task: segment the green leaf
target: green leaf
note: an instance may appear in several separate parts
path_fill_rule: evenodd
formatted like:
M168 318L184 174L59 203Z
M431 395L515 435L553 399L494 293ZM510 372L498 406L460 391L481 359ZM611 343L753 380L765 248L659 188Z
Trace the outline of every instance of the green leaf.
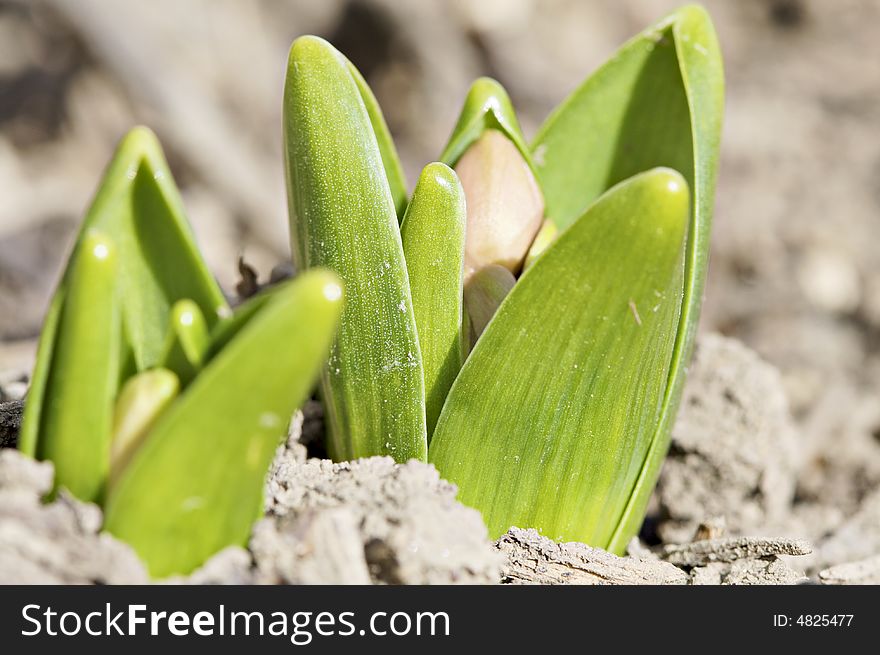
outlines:
M197 374L203 365L209 344L208 328L204 317L197 304L187 298L175 303L171 309L168 332L163 353L160 359L161 365L175 373L182 386L187 386Z
M328 429L328 449L336 461L376 455L389 455L399 461L425 458L427 447L423 373L408 279L395 209L373 129L356 83L345 60L330 44L316 37L300 37L291 47L284 99L285 156L293 258L299 271L323 265L337 272L343 280L348 298L341 320L339 334L320 380Z
M57 329L57 337L40 354L52 363L41 372L43 382L36 396L29 397L25 414L25 452L55 462L55 488L65 488L83 501L99 501L102 495L108 470L114 399L119 373L120 309L116 286L119 264L117 251L111 239L94 229L87 232L76 247L67 276L66 293L57 315L49 320Z
M679 316L685 244L689 212L686 182L674 170L656 169L623 182L603 196L544 252L518 281L479 340L449 394L430 447L430 460L445 478L459 486L459 500L480 510L494 538L512 526L533 527L552 539L581 541L607 547L631 494L660 417Z
M136 370L142 370L156 366L161 355L171 306L179 299L189 298L199 306L209 326L213 326L221 315L230 311L222 293L203 261L186 220L181 200L157 140L147 128L132 129L121 142L84 221L83 229L98 228L108 234L118 246L120 263L119 280L123 312L124 334L133 354Z
M693 190L682 311L662 419L629 504L610 547L620 552L639 526L668 446L668 432L674 419L696 331L706 272L723 108L723 71L717 38L706 11L697 5L681 8L625 45L556 109L539 131L532 147L537 173L544 192L548 216L564 230L606 189L636 173L661 165L679 170Z
M55 347L55 339L61 316L65 294L56 293L49 304L38 343L37 355L32 374L32 379L28 390L17 447L25 455L36 458L45 396Z
M367 111L377 141L386 175L392 195L398 217L402 220L407 206L407 187L406 180L395 145L391 136L380 107L371 89L358 70L350 61L346 60L350 72L358 88Z
M440 158L442 162L453 168L465 152L487 129L495 129L500 131L514 143L531 169L535 172L531 152L524 139L519 123L507 92L496 80L483 76L474 81L469 90L456 125Z
M219 288L208 272L197 249L183 214L182 204L156 138L148 129L140 127L129 132L121 142L105 174L81 228L74 253L80 252L95 230L105 235L116 251L115 297L118 301L122 322L121 339L104 342L107 370L91 370L90 379L116 378L116 385L129 374L155 366L161 355L171 305L180 298L191 298L198 304L209 326L217 322L219 315L228 312L228 307ZM20 449L34 457L51 457L58 468L77 467L77 462L62 462L54 458L66 456L62 450L44 448L40 443L44 436L44 405L52 405L71 390L59 386L59 380L68 380L64 385L87 387L83 380L73 378L63 371L65 356L57 356L60 342L71 344L76 337L62 332L73 328L62 317L69 302L71 279L76 265L74 254L52 300L42 330L21 434ZM89 441L88 426L70 421L68 439ZM92 310L98 317L110 309L95 306Z
M204 358L206 362L214 358L263 308L281 287L274 286L262 290L235 308L231 316L222 319L209 331L209 342Z
M308 396L335 332L343 298L337 277L326 270L305 273L279 291L210 364L161 417L109 495L105 514L107 531L130 544L143 559L154 577L190 572L217 551L231 544L244 545L260 508L266 473L292 414Z
M419 179L401 227L401 235L410 282L413 306L424 370L427 426L429 440L448 392L463 363L464 351L462 314L464 247L466 216L464 193L455 173L443 163L432 163L425 167Z
M79 244L94 229L100 230L112 241L117 251L118 271L116 282L123 321L121 377L155 366L160 359L171 306L179 298L191 298L197 303L210 327L229 310L221 291L207 270L197 249L184 216L181 201L155 136L147 128L139 127L129 132L121 142L106 172L84 221L78 239ZM23 452L37 457L42 405L47 401L46 384L54 369L53 355L56 341L67 338L59 334L59 319L69 291L70 264L52 300L43 326L19 445Z

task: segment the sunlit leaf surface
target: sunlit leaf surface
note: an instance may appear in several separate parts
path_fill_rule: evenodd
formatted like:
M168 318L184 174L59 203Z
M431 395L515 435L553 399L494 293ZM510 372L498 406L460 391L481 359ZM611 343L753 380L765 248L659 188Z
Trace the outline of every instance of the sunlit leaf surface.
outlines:
M401 228L401 234L410 282L413 305L424 369L427 424L429 439L449 389L462 365L465 345L462 329L463 267L466 213L463 190L454 172L442 163L433 163L424 168L418 182Z
M431 443L429 457L444 477L457 484L461 501L480 510L494 538L513 526L537 528L552 539L581 541L606 547L614 533L651 443L662 408L680 308L685 241L689 214L687 184L677 172L658 168L620 184L603 196L535 261L506 298L469 357L451 391Z
M291 48L284 97L284 122L285 156L293 257L300 271L323 265L340 274L348 296L338 335L320 379L330 454L337 460L384 454L401 461L425 458L427 445L423 373L408 279L395 208L374 131L357 84L344 57L328 43L316 37L300 37Z
M291 415L308 396L334 336L342 304L342 290L336 276L326 271L315 271L302 275L273 296L270 302L241 330L159 419L110 492L106 507L105 529L134 547L155 577L191 571L224 546L235 544L244 545L261 507L263 485L270 462L286 430Z
M605 190L627 177L656 166L668 166L682 173L693 193L681 318L665 401L654 444L648 456L619 529L611 545L615 551L623 551L630 536L637 531L668 446L668 433L675 415L698 322L707 264L723 107L723 70L718 42L708 14L699 6L685 6L630 41L565 100L542 126L532 145L534 162L545 196L548 216L564 229Z

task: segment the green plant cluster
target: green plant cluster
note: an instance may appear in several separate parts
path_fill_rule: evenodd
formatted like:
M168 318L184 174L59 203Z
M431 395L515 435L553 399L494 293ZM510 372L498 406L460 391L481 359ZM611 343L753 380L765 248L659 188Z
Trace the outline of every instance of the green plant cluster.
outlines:
M45 321L21 436L22 451L55 462L57 487L105 507L105 529L133 545L156 577L190 571L227 544L244 544L261 507L265 473L292 414L319 381L329 453L338 460L379 455L428 461L459 487L460 500L480 510L493 537L514 525L537 528L552 538L581 541L620 552L639 526L666 450L692 347L705 277L723 103L723 72L711 20L700 7L684 7L628 42L554 110L530 144L523 135L510 100L500 84L484 77L472 85L446 149L421 172L411 197L379 104L352 63L320 37L301 37L291 47L284 95L283 124L292 254L298 277L231 310L198 253L167 165L153 134L140 127L124 138L95 198Z

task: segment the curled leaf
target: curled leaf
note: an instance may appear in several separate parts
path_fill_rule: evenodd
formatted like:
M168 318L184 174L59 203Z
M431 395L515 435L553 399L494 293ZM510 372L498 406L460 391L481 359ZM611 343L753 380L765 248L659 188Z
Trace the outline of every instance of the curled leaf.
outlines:
M493 129L501 132L514 144L528 165L533 168L531 151L525 142L519 123L507 92L496 80L483 76L473 82L466 97L456 125L440 158L441 161L454 168L467 150L486 130Z
M515 285L477 343L450 392L431 443L429 457L443 476L459 486L461 501L480 510L493 538L502 534L512 525L536 528L552 539L580 541L607 548L624 512L660 420L679 316L689 208L686 182L677 172L660 168L636 176L610 190L552 244Z
M130 131L121 142L84 221L83 229L97 228L105 232L117 245L119 252L119 285L122 305L125 341L133 356L136 371L154 367L159 361L164 343L171 307L179 299L188 298L198 305L210 328L229 310L224 297L201 257L185 215L182 202L156 137L147 128L139 127Z
M85 217L74 252L80 252L84 242L95 229L103 233L116 252L116 274L113 281L122 319L122 339L104 342L104 349L115 349L107 363L121 370L93 372L94 376L111 376L117 380L157 365L161 359L172 305L181 298L189 298L197 304L210 328L229 310L222 293L203 262L185 218L181 201L160 147L154 135L147 128L139 127L130 131L121 141ZM75 263L73 257L53 297L43 326L20 439L22 451L38 457L43 405L52 402L57 389L49 393L46 388L50 377L64 376L55 360L56 342L70 340L59 331L67 329L60 321L70 290L70 280ZM77 438L79 428L73 424L71 438Z
M146 563L153 577L189 572L226 545L244 545L262 503L262 490L267 470L294 411L308 396L335 332L342 303L342 291L337 277L328 271L314 271L303 274L274 294L266 306L242 329L159 418L107 497L105 530L130 544Z
M611 547L620 553L639 526L668 446L668 433L675 416L696 332L706 273L723 109L724 82L720 49L709 15L702 7L694 5L681 8L627 43L563 102L544 123L532 144L537 175L544 191L548 217L565 230L602 192L623 179L656 166L668 166L682 173L692 191L690 222L684 278L684 299L664 407L655 438Z

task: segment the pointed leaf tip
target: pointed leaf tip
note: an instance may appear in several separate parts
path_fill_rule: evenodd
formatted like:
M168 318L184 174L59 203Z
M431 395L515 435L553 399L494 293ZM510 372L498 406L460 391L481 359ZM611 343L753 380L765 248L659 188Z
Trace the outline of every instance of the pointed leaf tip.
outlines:
M456 202L463 202L458 177L454 171L447 165L441 162L432 162L425 166L420 176L418 183L425 185L432 185L448 191L453 196L457 198Z
M91 261L90 267L107 269L114 272L117 265L117 253L116 246L110 237L97 229L91 229L85 234L76 257Z
M209 331L203 314L197 303L187 299L178 300L171 308L168 331L160 364L173 371L179 378L184 387L191 382L202 367L209 347Z
M509 96L501 84L492 78L482 77L473 82L464 101L459 117L440 159L445 163L454 167L470 146L488 129L494 129L500 131L515 145L530 168L534 171L531 151L525 142L519 122Z
M288 59L288 76L300 74L300 66L313 66L320 67L340 64L344 66L354 82L368 116L380 153L384 169L398 217L401 221L407 204L407 185L401 162L380 106L368 84L356 66L331 44L323 38L311 35L305 35L296 39L291 46Z
M320 61L328 58L332 58L339 62L343 60L340 52L328 41L318 36L312 35L304 35L295 39L291 45L289 53L289 62L291 65L310 61Z
M678 222L682 216L688 217L689 213L688 207L690 199L689 184L682 174L675 170L667 167L656 167L636 177L640 177L645 185L650 188L649 193L656 197L658 203L662 203L671 208L668 212L658 214L658 218L664 217L672 221Z
M141 158L146 158L154 162L157 158L165 159L160 143L155 133L148 127L140 125L131 129L123 136L118 145L117 150L119 156L134 162Z

